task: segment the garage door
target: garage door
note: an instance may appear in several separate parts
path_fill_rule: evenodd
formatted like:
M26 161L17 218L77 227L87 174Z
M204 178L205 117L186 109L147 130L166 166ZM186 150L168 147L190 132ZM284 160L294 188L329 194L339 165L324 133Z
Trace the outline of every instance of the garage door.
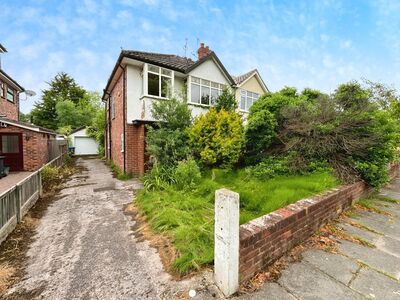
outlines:
M74 145L75 147L75 154L78 155L94 155L98 154L98 145L96 141L92 138L88 137L75 137Z

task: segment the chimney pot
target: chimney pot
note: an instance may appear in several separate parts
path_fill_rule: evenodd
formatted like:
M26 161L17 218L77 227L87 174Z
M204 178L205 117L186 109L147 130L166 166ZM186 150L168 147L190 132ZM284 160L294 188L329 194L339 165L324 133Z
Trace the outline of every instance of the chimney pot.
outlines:
M199 60L205 57L211 53L211 51L207 45L206 48L204 43L200 43L200 46L198 50L197 49L198 56L198 60Z

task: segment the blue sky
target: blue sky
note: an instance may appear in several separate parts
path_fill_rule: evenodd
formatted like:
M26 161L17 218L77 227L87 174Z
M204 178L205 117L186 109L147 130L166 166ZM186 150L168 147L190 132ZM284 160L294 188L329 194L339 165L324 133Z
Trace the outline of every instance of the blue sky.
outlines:
M24 87L36 91L38 96L21 102L21 111L28 112L50 79L59 71L70 73L85 89L102 91L121 48L184 55L184 45L187 38L189 56L195 53L199 41L204 42L217 54L231 74L239 74L257 67L270 90L274 91L288 85L299 88L310 87L331 93L338 84L354 79L367 78L400 88L400 0L369 0L271 1L236 1L120 0L1 0L0 5L0 41L10 52L2 56L2 67Z

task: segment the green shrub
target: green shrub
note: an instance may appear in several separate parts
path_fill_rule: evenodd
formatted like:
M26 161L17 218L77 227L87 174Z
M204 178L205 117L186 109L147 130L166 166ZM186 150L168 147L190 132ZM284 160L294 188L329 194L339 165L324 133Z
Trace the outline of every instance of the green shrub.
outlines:
M155 101L152 108L152 114L155 119L159 121L151 126L147 126L146 141L146 147L148 154L156 160L156 162L163 166L173 167L180 161L186 159L189 152L187 128L191 122L191 112L186 102L174 99Z
M193 188L194 188L201 178L201 173L199 168L195 160L191 158L185 161L179 162L177 167L175 171L175 183L178 190L189 190Z
M216 108L218 112L219 110L223 109L227 111L234 111L236 110L238 105L234 94L228 89L226 89L228 88L224 89L221 95L217 97L215 108Z
M45 190L48 189L55 184L55 182L59 179L60 175L60 169L57 167L51 165L47 165L42 169L41 173L42 179L42 183Z
M254 166L246 167L246 173L250 176L254 177L260 180L265 180L281 175L287 175L291 173L289 168L287 159L283 158L268 157L261 162Z
M163 190L167 188L170 184L175 184L174 169L170 167L165 167L161 166L157 163L155 163L150 171L149 171L142 177L143 185L144 183L144 188L149 191L153 190Z
M193 154L204 164L209 167L213 166L230 167L237 163L241 155L244 143L243 130L242 121L240 115L233 111L228 112L222 108L219 112L215 108L211 108L207 113L196 118L193 125L189 130L190 145L192 148Z

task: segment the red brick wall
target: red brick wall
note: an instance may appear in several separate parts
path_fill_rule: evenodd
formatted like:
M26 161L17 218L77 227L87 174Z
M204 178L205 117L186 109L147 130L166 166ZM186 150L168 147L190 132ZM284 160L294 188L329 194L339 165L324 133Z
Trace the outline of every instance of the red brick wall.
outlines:
M328 192L322 195L313 197L309 199L304 199L280 209L272 213L263 216L240 226L240 262L239 273L241 282L247 280L280 257L293 247L305 240L330 220L338 216L342 211L370 190L364 182L358 182L353 184L339 187ZM391 174L398 174L399 170L399 165L395 165L391 167Z
M111 96L115 102L115 116L114 120L110 115L111 135L111 145L110 143L111 151L111 159L122 171L124 168L124 154L122 151L121 134L123 134L123 125L124 117L123 104L124 86L123 73L122 73L114 87L111 93Z
M362 183L356 183L330 192L325 195L302 200L256 219L240 226L240 280L243 281L248 279L263 268L271 263L293 247L310 236L322 225L342 211L343 209L351 204L353 200L361 196L366 190L366 186Z
M131 124L127 124L126 129L126 146L127 172L135 174L140 175L144 174L145 170L145 159L146 161L145 152L145 125L142 123L135 125Z
M7 95L7 84L4 83L4 97L0 97L0 115L4 115L9 119L14 120L18 120L19 118L19 98L15 89L14 92L14 102L11 102L6 99ZM1 87L1 83L2 81L0 77L0 79L0 89Z
M107 114L108 122L106 137L106 151L110 138L108 135L109 130L109 126L111 126L111 133L110 131L111 141L110 145L111 151L111 158L107 150L107 158L112 160L123 172L124 168L124 152L121 151L123 146L122 143L121 136L124 132L124 116L126 112L123 105L125 88L124 85L123 74L121 74L111 93L111 97L115 103L115 118L113 119L111 113ZM125 171L128 173L132 173L138 175L144 174L145 168L145 127L144 123L136 124L131 124L125 123Z
M54 139L55 136L36 132L13 126L8 125L8 128L0 128L0 133L22 133L23 155L23 163L25 171L34 171L38 169L48 162L48 139Z

